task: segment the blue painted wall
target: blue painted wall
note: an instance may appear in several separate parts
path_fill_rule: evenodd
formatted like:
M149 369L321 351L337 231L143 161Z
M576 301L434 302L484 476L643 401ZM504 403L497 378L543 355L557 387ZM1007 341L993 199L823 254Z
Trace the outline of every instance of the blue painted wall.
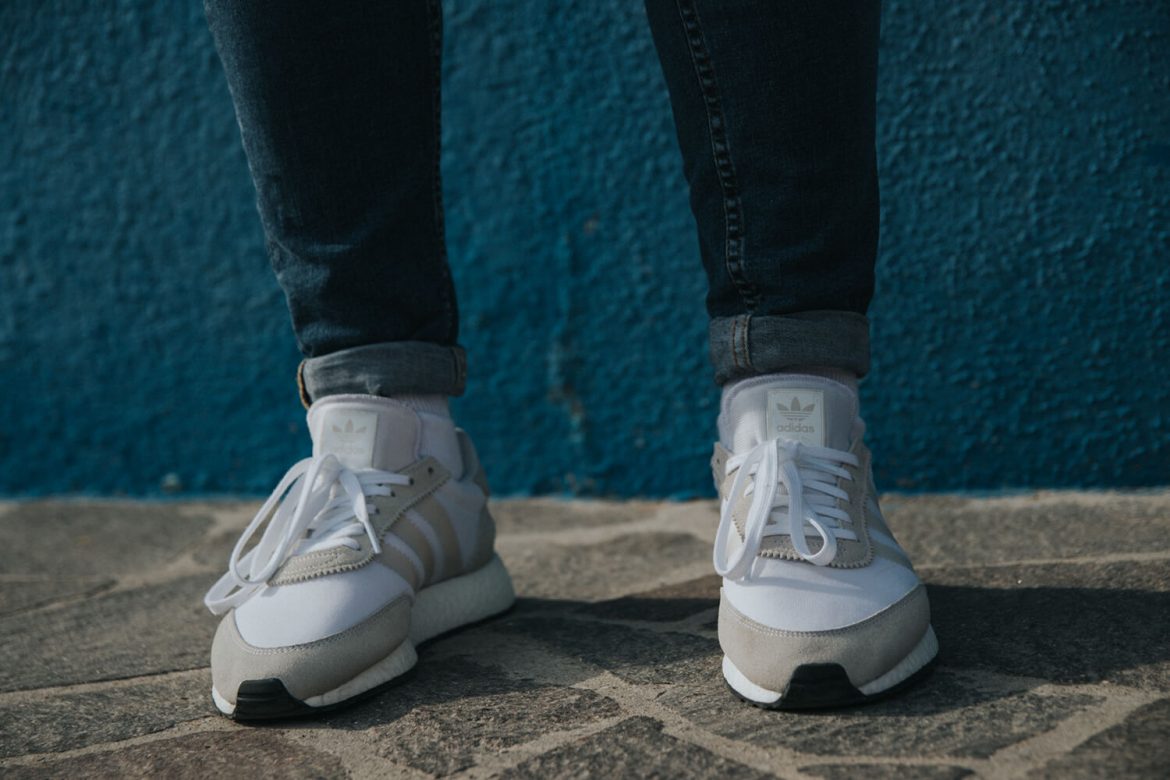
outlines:
M882 487L932 490L1040 486L1132 486L1170 483L1170 15L1161 1L987 3L980 0L890 0L884 9L879 142L885 211L878 291L873 308L875 363L863 393ZM281 297L270 275L226 87L196 2L5 0L0 18L0 493L159 493L167 474L182 493L263 493L304 449L303 418L291 383L297 356ZM473 373L457 413L478 440L499 492L678 495L708 494L707 458L717 400L705 360L704 288L664 89L639 3L456 0L448 3L444 154L450 242Z

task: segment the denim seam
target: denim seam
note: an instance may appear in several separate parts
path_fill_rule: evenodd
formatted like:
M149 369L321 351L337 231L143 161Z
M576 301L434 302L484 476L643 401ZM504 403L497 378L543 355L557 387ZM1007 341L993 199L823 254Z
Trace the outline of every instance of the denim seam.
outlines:
M466 367L466 355L464 350L457 346L452 347L452 353L454 360L455 372L454 383L456 388L458 388L458 392L451 394L456 395L462 394L465 387L467 370Z
M310 408L312 402L305 384L304 377L304 371L306 362L303 358L297 367L296 376L299 397L305 409Z
M750 331L752 315L749 313L742 316L742 326L740 330L742 345L741 343L743 367L749 371L754 370L751 358L750 341Z
M432 191L437 258L444 283L443 297L447 331L447 342L454 343L457 318L453 300L454 286L446 253L441 171L441 76L442 54L442 11L441 0L428 0L427 7L430 24L432 59L431 66L432 88L432 121L434 137L432 183Z
M759 289L745 277L743 255L743 212L730 151L730 143L725 130L726 126L713 65L706 45L696 4L691 0L675 0L688 44L689 51L704 102L714 165L722 193L725 229L724 263L729 276L749 311L758 305L760 296Z
M737 369L742 368L739 361L738 354L738 347L737 340L740 318L737 316L732 319L732 325L730 342L731 352L733 363Z

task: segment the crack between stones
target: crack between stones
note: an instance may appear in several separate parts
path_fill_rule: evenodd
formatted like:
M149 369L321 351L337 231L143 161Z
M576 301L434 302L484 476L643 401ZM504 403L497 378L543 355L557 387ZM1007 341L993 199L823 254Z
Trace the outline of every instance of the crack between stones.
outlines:
M140 675L80 683L72 683L0 692L0 705L14 703L31 702L54 696L105 691L174 678L194 677L203 674L210 675L210 666L203 666L180 670L171 670Z

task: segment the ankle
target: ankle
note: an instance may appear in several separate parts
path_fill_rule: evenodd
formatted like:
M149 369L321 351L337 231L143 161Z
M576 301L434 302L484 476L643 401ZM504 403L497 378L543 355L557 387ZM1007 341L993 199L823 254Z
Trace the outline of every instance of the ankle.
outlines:
M834 381L847 387L855 394L858 393L859 377L851 371L839 368L826 366L801 366L788 369L782 372L778 372L772 376L777 379L785 379L795 376L815 376Z
M397 394L383 397L403 405L418 413L424 413L450 418L449 399L444 395Z

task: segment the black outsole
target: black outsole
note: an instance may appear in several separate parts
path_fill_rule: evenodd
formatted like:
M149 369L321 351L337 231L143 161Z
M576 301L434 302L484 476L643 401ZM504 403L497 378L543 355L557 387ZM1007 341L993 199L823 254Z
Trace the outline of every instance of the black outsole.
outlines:
M411 677L417 667L413 667L405 672L374 687L334 704L314 707L292 696L279 678L248 680L241 683L238 689L236 706L229 718L240 723L258 723L323 716L375 697L405 681ZM514 609L514 603L502 611L435 636L417 645L416 650L420 650L433 642L459 632L491 621L506 615Z
M735 697L760 709L775 711L794 711L829 710L869 705L900 694L921 682L933 672L936 658L932 660L901 682L887 689L871 695L864 694L851 683L843 667L838 664L808 664L797 667L779 700L770 704L753 701L737 691L725 680L725 684Z
M230 717L239 723L255 723L308 718L327 715L337 710L346 708L377 696L410 678L414 671L413 667L405 672L379 685L334 704L315 707L308 705L292 696L279 678L244 681L238 689L236 707Z

